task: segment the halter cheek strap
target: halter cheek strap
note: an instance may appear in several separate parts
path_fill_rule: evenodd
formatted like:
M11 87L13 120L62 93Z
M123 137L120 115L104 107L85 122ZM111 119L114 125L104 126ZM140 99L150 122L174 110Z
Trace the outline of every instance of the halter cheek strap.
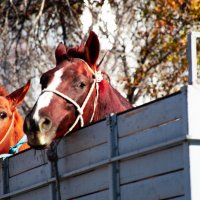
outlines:
M90 71L94 76L95 77L91 87L81 107L78 103L68 96L62 93L57 90L53 89L49 89L47 88L43 90L41 94L42 94L45 92L51 92L61 97L67 101L71 102L76 108L79 114L78 115L76 119L72 125L64 135L64 136L70 132L72 131L79 121L80 119L80 124L82 128L84 125L84 121L83 117L84 109L86 106L90 97L91 97L92 93L96 85L96 93L97 93L94 101L93 112L92 117L91 115L90 123L93 120L96 108L99 95L99 81L100 83L103 79L101 71L96 71L94 72L90 67L84 60L80 59L83 63L84 62Z
M0 154L0 159L2 158L4 159L14 154L18 153L19 149L23 143L24 144L27 143L27 136L24 134L23 136L17 144L13 146L11 146L8 154ZM4 144L3 143L9 135L10 132L14 124L15 114L13 111L11 123L6 133L0 142L0 145Z
M0 144L1 146L4 141L5 141L9 134L13 126L14 122L15 115L13 111L11 122L11 123L6 133L0 142Z

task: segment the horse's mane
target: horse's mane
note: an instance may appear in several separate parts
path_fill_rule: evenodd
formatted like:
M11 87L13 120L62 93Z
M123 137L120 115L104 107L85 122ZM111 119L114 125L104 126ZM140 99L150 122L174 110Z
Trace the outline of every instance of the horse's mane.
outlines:
M70 58L79 58L85 60L84 49L82 45L75 47L71 47L67 49L67 56Z
M0 84L0 96L7 96L8 94L7 90L2 86Z

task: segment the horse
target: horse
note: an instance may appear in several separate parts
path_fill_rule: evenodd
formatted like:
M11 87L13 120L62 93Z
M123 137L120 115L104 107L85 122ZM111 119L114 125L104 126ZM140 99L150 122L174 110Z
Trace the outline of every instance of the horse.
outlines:
M0 154L16 153L18 150L21 151L26 150L24 149L30 148L28 144L24 144L17 146L16 145L16 149L14 149L15 145L18 144L23 137L24 136L23 127L23 120L21 116L17 110L17 106L19 106L23 101L25 96L29 89L30 85L30 80L25 86L20 88L9 94L8 93L2 85L0 88ZM11 152L12 149L15 152Z
M78 129L79 128L102 119L109 114L121 112L131 108L132 106L125 98L121 96L119 92L111 86L108 77L108 75L100 70L100 65L96 63L100 52L100 45L98 37L93 31L91 31L85 43L82 42L80 46L71 47L67 47L62 43L59 44L55 50L56 66L52 69L46 72L41 76L40 81L42 91L34 106L25 118L24 125L24 131L27 136L29 145L35 149L39 149L48 148L54 140L61 138L70 132Z

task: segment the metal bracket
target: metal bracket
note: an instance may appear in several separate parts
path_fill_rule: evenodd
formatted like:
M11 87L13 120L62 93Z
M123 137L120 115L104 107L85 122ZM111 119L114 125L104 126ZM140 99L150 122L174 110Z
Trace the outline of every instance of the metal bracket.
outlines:
M7 157L3 162L3 193L6 194L10 192L9 189L10 191L9 186L9 160Z
M107 117L107 123L110 127L110 134L108 138L108 144L110 148L109 155L109 157L110 159L115 157L119 155L118 135L117 119L117 115L116 114L112 114ZM120 200L120 176L119 165L119 161L116 161L109 164L110 177L109 188L109 199L112 200Z
M57 142L53 142L50 147L50 149L48 149L47 154L48 159L50 162L51 167L51 171L52 175L56 178L55 184L54 182L53 185L52 184L54 190L53 199L60 200L61 200L60 182L60 181L58 165L58 160L57 147L58 143Z
M188 41L188 48L187 46L188 54L189 71L189 76L188 81L190 85L198 84L197 83L197 38L200 38L200 32L190 32L188 35L187 39Z

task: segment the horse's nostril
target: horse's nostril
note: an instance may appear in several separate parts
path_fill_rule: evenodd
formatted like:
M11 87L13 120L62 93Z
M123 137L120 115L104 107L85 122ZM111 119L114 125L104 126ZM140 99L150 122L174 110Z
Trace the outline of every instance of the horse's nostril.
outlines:
M40 129L46 131L48 131L51 127L52 123L50 119L46 117L45 117L41 119L39 125Z
M30 135L32 131L36 131L35 132L39 130L38 124L35 122L36 121L32 119L28 116L27 115L24 121L24 125L23 128L25 133Z
M52 122L47 118L45 118L43 123L44 125L48 125Z

